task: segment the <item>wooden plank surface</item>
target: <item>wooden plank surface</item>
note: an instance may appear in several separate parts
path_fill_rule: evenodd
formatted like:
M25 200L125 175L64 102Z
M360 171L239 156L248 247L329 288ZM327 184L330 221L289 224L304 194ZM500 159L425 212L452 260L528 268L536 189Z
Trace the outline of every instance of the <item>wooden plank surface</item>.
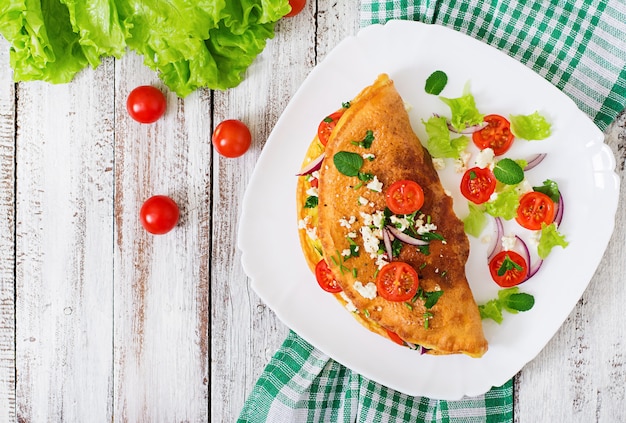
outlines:
M181 100L169 92L132 52L120 60L107 59L99 69L85 71L71 84L53 86L42 83L12 84L8 63L8 44L0 38L0 207L2 211L0 251L0 422L94 421L165 422L233 422L262 370L287 334L287 329L250 289L236 246L237 228L243 193L266 140L282 111L307 75L341 39L358 31L358 2L309 1L301 15L280 21L263 54L257 58L239 87L223 92L199 91ZM625 240L626 211L619 207L615 233L598 271L577 307L544 351L515 378L515 422L545 421L598 422L626 421L625 325L621 321L621 310L626 300L626 255ZM143 201L153 194L167 194L181 206L181 223L165 236L149 236L138 223L138 211ZM157 85L167 93L168 107L163 119L152 125L139 125L127 116L124 102L130 89L143 84ZM253 133L253 148L241 158L226 159L212 152L209 135L217 123L228 118L242 119ZM607 141L616 155L624 193L626 152L626 114L607 131Z
M16 419L15 396L15 290L14 282L15 270L15 238L14 234L15 214L15 121L15 92L9 65L8 42L0 36L0 217L0 284L0 422L12 422Z

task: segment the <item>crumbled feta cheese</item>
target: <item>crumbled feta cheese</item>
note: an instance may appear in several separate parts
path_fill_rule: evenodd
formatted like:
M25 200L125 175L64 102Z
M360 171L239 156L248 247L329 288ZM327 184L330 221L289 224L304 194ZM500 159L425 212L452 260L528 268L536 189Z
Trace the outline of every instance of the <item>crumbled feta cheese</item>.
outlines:
M308 227L306 230L306 232L310 239L314 241L318 239L317 232L317 227Z
M373 219L372 224L378 228L382 228L383 222L385 218L384 213L383 211L379 210L373 214Z
M481 238L481 242L484 244L488 244L491 243L492 239L492 236L490 235L486 235Z
M458 173L464 173L467 169L467 165L471 157L471 153L464 151L457 160L456 158L455 161L455 171Z
M348 238L352 238L353 239L357 237L357 233L353 231L351 233L350 231L347 235Z
M366 153L362 154L363 159L372 161L375 157L375 155L370 153Z
M310 222L311 218L312 217L308 215L303 218L304 219L299 220L298 224L298 228L301 229L305 229L308 225Z
M490 196L488 201L491 201L492 202L496 200L498 196L498 193L494 191Z
M345 306L348 311L353 312L358 312L358 310L352 302L344 292L342 292L344 291L340 292L340 295L343 300L346 301L346 305Z
M432 161L433 165L436 170L441 170L445 169L446 165L445 159L441 158L433 158Z
M369 282L365 286L359 281L355 281L353 285L354 289L362 296L367 299L374 299L377 295L377 291L375 283Z
M359 196L358 201L360 205L364 206L368 204L368 200L362 196Z
M374 179L367 184L366 187L371 190L377 192L381 192L383 187L383 186L382 182L378 180L377 176L374 176Z
M318 170L311 172L311 176L316 179L319 179L320 174L319 170Z
M360 212L360 214L363 219L363 224L366 226L371 226L373 221L373 217L371 214L363 212Z
M431 232L437 230L437 226L435 224L429 223L427 223L417 228L417 232L418 234L422 234L427 232Z
M387 260L387 258L386 254L381 254L377 256L376 260L376 264L379 270L389 263Z
M495 155L493 149L487 148L478 153L476 157L475 162L476 166L480 168L484 168L492 166Z
M524 179L523 181L518 184L515 188L518 194L522 195L529 192L533 191L533 187L532 186L527 179Z
M351 254L351 250L349 249L344 249L341 253L342 256L345 257L349 257Z
M539 246L539 242L541 235L541 231L534 231L530 237L528 238L528 242L532 247L537 248L538 244Z
M380 239L376 236L376 232L383 232L377 229L373 230L368 226L363 226L359 229L363 238L363 242L365 251L370 254L370 257L374 258L378 255L377 252L379 248Z
M405 101L403 101L403 103L405 111L409 112L413 109L413 105Z
M314 187L310 187L306 192L306 193L308 196L312 196L319 197L319 195L318 188Z
M351 225L355 223L356 219L356 217L354 216L350 216L349 219L344 218L340 218L339 221L341 227L345 227L349 229L351 228Z
M409 224L408 220L405 218L399 218L395 215L391 215L390 218L391 223L402 232L408 228Z
M516 241L516 237L514 236L504 236L501 238L502 246L503 250L509 251L514 249L514 248Z

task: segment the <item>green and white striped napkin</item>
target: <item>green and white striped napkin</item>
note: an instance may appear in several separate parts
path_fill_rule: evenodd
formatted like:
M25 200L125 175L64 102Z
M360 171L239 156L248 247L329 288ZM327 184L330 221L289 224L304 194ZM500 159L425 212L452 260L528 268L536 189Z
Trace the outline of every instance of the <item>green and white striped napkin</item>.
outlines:
M361 0L361 26L385 22L391 19L406 19L441 25L455 29L505 52L532 69L565 93L603 130L626 108L626 0L578 0L574 1L554 0L514 1L489 0L485 1L452 0L444 1L394 0L387 1Z
M302 423L333 422L365 423L370 422L457 422L496 423L512 421L513 393L512 381L481 396L454 401L446 401L405 395L367 379L339 364L309 344L292 331L264 370L249 396L237 423L284 422Z
M491 0L480 2L465 0L395 0L391 1L361 0L361 26L383 23L391 19L406 19L447 26L483 41L503 51L531 68L564 92L603 130L626 108L626 2L622 0L579 0L571 2L560 0L501 1ZM265 369L245 404L238 421L245 422L442 422L450 423L483 422L511 422L513 413L513 385L512 380L480 396L456 401L446 401L405 395L375 383L342 366L307 343L292 331Z

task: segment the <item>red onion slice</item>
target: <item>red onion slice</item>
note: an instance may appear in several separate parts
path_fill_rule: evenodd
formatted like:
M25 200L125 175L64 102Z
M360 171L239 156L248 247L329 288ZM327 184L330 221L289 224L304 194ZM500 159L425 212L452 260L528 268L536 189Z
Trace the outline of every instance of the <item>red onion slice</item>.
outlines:
M501 240L504 234L503 223L501 217L495 217L496 230L495 237L490 253L488 255L487 262L490 263L495 256L502 250L501 244Z
M410 236L402 232L395 227L390 225L385 226L391 234L401 241L408 244L417 246L421 246L428 245L429 242L419 239Z
M465 128L466 129L460 130L456 129L451 123L450 121L447 121L447 124L448 128L451 132L468 135L481 130L487 126L488 126L488 122L482 122L479 124L470 126Z
M383 240L385 247L388 259L391 262L393 259L392 240L393 242L392 236L387 228L383 228L382 230L383 236Z
M320 169L324 158L325 157L325 153L324 152L319 156L313 160L303 168L301 169L300 173L296 174L296 176L302 176L310 174L315 171Z
M526 167L522 170L526 171L532 169L542 162L547 155L546 153L541 153L531 157L528 159Z
M554 221L555 222L557 227L560 226L563 217L564 209L564 204L562 195L559 191L559 199L558 204L556 204L557 209Z
M526 280L527 280L534 276L542 266L544 260L543 259L539 259L535 264L529 267L529 270L528 275Z
M528 273L524 281L528 280L530 277L531 258L529 249L526 243L517 235L515 235L516 241L516 246L518 251L519 251L526 262L528 270Z

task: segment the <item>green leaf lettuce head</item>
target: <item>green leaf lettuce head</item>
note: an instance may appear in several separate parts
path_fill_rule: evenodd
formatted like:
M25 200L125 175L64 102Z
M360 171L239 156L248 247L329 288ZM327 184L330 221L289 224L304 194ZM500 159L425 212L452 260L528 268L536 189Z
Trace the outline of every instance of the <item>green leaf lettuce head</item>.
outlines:
M107 56L122 57L128 47L143 55L145 64L157 72L166 85L180 96L185 96L198 88L225 89L236 86L242 81L245 71L266 45L266 40L273 37L275 23L291 9L287 0L218 0L195 2L172 0L165 2L157 0L96 0L87 2L75 0L2 0L9 3L0 8L0 32L11 44L10 59L16 81L42 80L53 83L67 83L87 65L98 66L101 58Z

